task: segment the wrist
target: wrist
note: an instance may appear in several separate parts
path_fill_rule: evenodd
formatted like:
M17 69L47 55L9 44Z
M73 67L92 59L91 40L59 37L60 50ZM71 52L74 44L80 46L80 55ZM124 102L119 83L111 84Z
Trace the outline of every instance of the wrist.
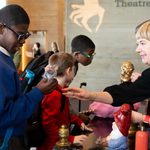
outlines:
M97 96L97 92L91 92L89 98L89 100L94 101L95 101Z
M144 115L141 113L134 111L132 111L132 121L135 123L142 123L143 121Z
M141 114L139 118L139 119L138 123L142 123L144 119L144 116L146 115Z

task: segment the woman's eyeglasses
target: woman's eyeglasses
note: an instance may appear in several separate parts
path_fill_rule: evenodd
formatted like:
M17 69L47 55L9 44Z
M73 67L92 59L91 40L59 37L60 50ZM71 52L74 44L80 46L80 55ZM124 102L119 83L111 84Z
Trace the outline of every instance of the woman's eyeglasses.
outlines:
M3 24L4 26L5 27L12 31L16 36L18 41L20 41L24 39L27 39L31 34L29 32L23 33L19 33L15 31L11 28L5 24Z
M88 54L81 52L80 53L87 58L93 58L96 53L95 52L91 54Z

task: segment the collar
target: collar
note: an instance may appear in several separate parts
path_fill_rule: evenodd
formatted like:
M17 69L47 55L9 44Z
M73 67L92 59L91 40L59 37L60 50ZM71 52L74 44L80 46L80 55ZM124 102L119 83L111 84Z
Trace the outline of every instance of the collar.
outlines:
M5 54L5 55L10 56L10 55L7 50L0 46L0 51Z
M62 88L60 84L58 84L58 87L61 91L62 89Z

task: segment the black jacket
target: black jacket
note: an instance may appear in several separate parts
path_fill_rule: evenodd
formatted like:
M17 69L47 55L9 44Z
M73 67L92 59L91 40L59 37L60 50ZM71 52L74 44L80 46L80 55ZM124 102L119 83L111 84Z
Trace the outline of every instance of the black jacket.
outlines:
M132 104L141 101L145 100L145 99L150 97L150 68L149 68L142 72L142 76L137 79L134 83L128 82L121 83L120 85L115 85L108 87L107 87L103 90L109 93L110 93L113 98L113 104L111 105L118 106L119 106L123 104L123 103L127 103Z

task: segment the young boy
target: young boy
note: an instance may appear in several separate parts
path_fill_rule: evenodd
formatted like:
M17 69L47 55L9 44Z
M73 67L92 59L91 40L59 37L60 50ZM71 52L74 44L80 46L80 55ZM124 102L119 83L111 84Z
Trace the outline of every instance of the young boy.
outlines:
M93 41L88 37L84 35L78 35L74 37L71 42L71 50L73 54L75 61L75 76L77 73L78 69L78 65L79 63L84 66L87 66L91 64L94 56L95 54L95 45ZM79 116L82 120L84 120L85 123L88 123L89 122L89 118L88 116L83 114L84 113L80 113ZM71 105L70 108L71 113L76 114L78 113L76 112L75 111L72 107ZM73 132L77 130L75 127Z
M92 61L95 54L95 45L92 40L88 37L84 35L79 35L77 36L72 39L71 46L72 51L75 61L75 76L77 73L78 69L78 65L79 63L83 65L83 66L87 66L87 65L91 64Z
M46 68L47 72L53 68L57 73L56 78L58 82L58 86L56 90L49 94L45 95L41 105L42 111L42 121L43 127L47 135L47 138L41 147L38 147L37 150L52 150L59 138L58 132L61 125L65 125L69 128L70 127L70 123L74 123L79 126L82 130L86 130L93 131L85 125L82 120L75 115L74 114L70 114L69 107L69 99L66 97L62 95L62 88L69 86L69 85L72 81L74 77L74 60L72 55L67 53L54 53L49 59L49 64ZM87 139L87 135L70 136L72 135L69 136L69 141L72 143L80 143L80 144Z
M34 110L42 99L44 94L48 93L54 90L57 84L56 80L47 81L43 79L29 92L23 95L21 92L18 75L15 66L11 57L11 54L13 54L21 48L25 42L25 41L30 35L28 29L30 21L28 15L24 9L18 5L12 4L14 5L8 5L0 10L0 71L0 127L0 144L3 148L8 146L7 145L9 141L9 150L25 150L24 136L24 132L26 127L26 121L31 115ZM9 139L11 136L10 140L5 140L4 139L5 135Z

